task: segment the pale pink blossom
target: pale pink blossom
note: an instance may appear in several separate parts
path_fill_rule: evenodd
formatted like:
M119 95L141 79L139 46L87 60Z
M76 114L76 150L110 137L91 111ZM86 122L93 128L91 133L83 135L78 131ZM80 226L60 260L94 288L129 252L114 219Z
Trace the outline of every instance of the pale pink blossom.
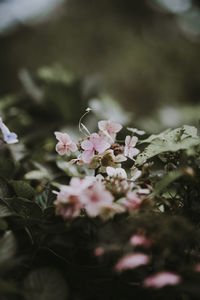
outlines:
M127 177L127 175L124 169L122 168L118 168L108 167L107 166L106 171L109 177L117 177L122 179L126 179Z
M55 202L54 203L56 206L56 213L62 215L64 219L65 218L74 218L80 215L80 211L83 207L84 206L81 200L81 199L80 195L89 187L96 181L96 178L92 176L88 176L83 179L77 178L76 177L72 178L69 185L62 185L60 188L60 192L54 191L55 194L57 194L57 198Z
M136 143L137 145L138 139L136 136L130 137L132 136L126 136L125 141L124 154L127 158L128 157L133 160L133 156L134 157L139 154L140 151L136 148L135 147Z
M123 257L119 260L115 266L115 271L119 273L126 270L131 269L137 268L137 267L148 264L150 260L149 256L145 254L141 253L136 253L132 254L129 254Z
M127 197L120 200L120 204L124 207L130 212L136 210L141 206L143 199L136 191L129 191L126 196Z
M148 239L143 235L139 233L135 233L137 234L132 235L130 239L130 244L135 247L138 246L150 247L152 243L151 240Z
M105 189L105 186L99 181L98 181L94 183L93 186L85 190L81 195L81 200L89 216L94 217L95 217L100 214L102 209L107 206L112 204L114 199L111 193Z
M91 133L89 140L88 139L83 141L81 144L81 146L84 151L81 156L81 158L85 163L89 163L94 155L95 155L95 151L98 153L102 153L110 147L110 143L109 143L102 137L95 133L93 133L92 135Z
M146 287L151 287L157 289L161 288L168 285L176 285L180 283L181 279L181 277L177 274L170 272L163 271L149 277L144 280L143 285Z
M77 148L76 143L73 142L70 137L67 133L55 132L56 140L57 138L58 142L56 146L56 151L61 155L66 155L64 154L70 155L72 151L73 152L77 151Z
M76 217L80 215L81 207L82 209L83 205L80 201L78 193L75 194L71 193L69 186L62 186L60 190L60 192L54 192L57 193L57 197L56 201L54 201L55 206L56 204L56 214L60 215L65 219L71 219Z
M17 136L14 132L10 132L10 131L7 126L3 123L2 119L0 117L0 128L2 132L3 136L3 141L8 144L13 144L18 142L18 140Z
M101 120L103 121L99 121L98 124L99 130L102 131L107 137L112 139L112 142L114 142L116 135L122 128L122 125L111 120Z

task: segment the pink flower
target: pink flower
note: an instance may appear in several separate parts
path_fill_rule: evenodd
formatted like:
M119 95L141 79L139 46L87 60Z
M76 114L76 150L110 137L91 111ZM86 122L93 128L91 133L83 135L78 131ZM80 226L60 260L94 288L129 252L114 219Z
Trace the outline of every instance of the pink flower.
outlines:
M182 278L178 275L170 272L163 272L165 271L158 273L149 277L144 280L143 285L146 287L150 287L158 289L168 285L175 285L180 283L181 279Z
M143 198L142 200L142 197L135 191L129 191L127 194L126 198L123 198L120 202L120 204L124 207L130 212L136 210L141 206Z
M60 192L55 192L53 193L57 194L57 198L55 202L54 203L56 206L56 213L63 216L63 218L74 218L80 215L80 211L83 207L83 203L82 203L80 195L89 187L96 181L96 178L92 176L88 176L83 179L77 178L72 178L69 185L68 186L64 185L60 187Z
M102 256L103 255L105 250L103 250L105 249L101 247L97 247L94 251L94 255L97 257Z
M147 247L147 248L151 246L152 243L151 240L148 239L143 235L139 233L132 235L130 239L130 244L134 246L142 246Z
M134 135L131 139L131 136L126 136L125 141L124 155L127 157L130 157L128 158L133 159L134 156L138 155L140 151L136 148L134 148L138 140L139 139L135 136Z
M129 254L123 257L119 260L115 266L115 271L119 273L126 270L131 269L137 268L137 267L148 264L150 260L148 255L140 253L136 253L134 254Z
M95 217L100 214L102 209L107 206L112 204L114 199L111 193L105 189L104 185L99 181L98 181L94 183L93 186L84 191L81 195L81 200L89 216L94 217Z
M110 145L106 140L105 138L99 136L98 134L94 133L92 135L91 133L89 140L84 140L81 144L81 146L84 151L81 156L81 158L85 163L89 163L94 155L95 155L95 151L98 153L102 153L110 147Z
M0 117L0 128L2 132L3 136L3 139L5 143L9 144L13 144L18 142L17 136L14 132L10 132L10 131L7 126L3 123L2 119Z
M55 132L56 139L59 141L56 146L56 151L61 155L66 155L64 154L70 155L71 152L75 152L77 149L77 148L76 144L72 141L70 137L67 133Z
M99 121L98 124L99 130L101 130L106 136L111 137L112 141L113 143L114 141L116 136L116 132L117 133L122 129L122 125L113 121L109 120L101 120L103 121Z
M70 193L70 190L68 186L62 186L60 192L54 192L57 193L57 198L55 202L54 203L56 206L56 214L59 215L63 215L61 216L65 219L67 218L71 219L76 217L80 215L80 211L83 206L83 205L80 201L78 194L76 194Z
M199 272L200 272L200 263L197 263L194 267L194 271Z

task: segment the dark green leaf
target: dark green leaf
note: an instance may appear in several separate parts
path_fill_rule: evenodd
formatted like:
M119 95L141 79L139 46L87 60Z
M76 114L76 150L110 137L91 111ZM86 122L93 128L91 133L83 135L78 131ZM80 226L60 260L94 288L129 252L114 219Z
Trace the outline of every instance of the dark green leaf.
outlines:
M17 196L20 197L28 199L33 199L34 195L35 195L35 191L34 190L27 182L23 181L20 180L20 181L13 180L12 179L11 184Z
M13 233L10 231L8 231L4 233L3 237L1 237L0 242L0 265L4 264L6 262L11 259L14 255L16 250L16 242Z
M53 202L54 202L56 197L54 193L53 195L52 189L47 186L42 193L36 196L35 201L41 208L43 211L48 208L53 206Z
M65 281L61 275L57 270L51 269L45 268L47 269L43 269L35 270L30 273L25 281L25 299L28 300L65 300L67 299L68 291L67 286Z

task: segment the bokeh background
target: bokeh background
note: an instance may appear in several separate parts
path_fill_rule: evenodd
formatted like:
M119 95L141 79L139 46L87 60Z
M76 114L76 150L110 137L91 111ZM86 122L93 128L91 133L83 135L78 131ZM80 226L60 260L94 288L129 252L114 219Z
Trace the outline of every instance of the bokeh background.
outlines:
M139 1L125 0L36 0L32 1L20 0L0 0L0 64L1 68L0 79L0 106L1 114L7 118L10 125L16 128L25 139L32 139L36 136L47 137L50 130L61 129L66 126L75 126L87 106L93 107L94 113L85 121L92 127L94 117L116 119L124 124L128 124L150 132L156 132L168 127L175 127L184 123L198 125L200 110L200 2L196 0L143 0Z

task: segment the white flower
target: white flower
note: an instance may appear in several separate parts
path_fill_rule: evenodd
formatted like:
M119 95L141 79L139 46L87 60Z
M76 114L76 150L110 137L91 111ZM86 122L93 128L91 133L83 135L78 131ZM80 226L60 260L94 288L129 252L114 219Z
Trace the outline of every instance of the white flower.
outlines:
M124 169L122 168L118 168L108 167L107 166L106 171L108 175L108 176L112 177L116 177L124 179L127 179L127 175Z

